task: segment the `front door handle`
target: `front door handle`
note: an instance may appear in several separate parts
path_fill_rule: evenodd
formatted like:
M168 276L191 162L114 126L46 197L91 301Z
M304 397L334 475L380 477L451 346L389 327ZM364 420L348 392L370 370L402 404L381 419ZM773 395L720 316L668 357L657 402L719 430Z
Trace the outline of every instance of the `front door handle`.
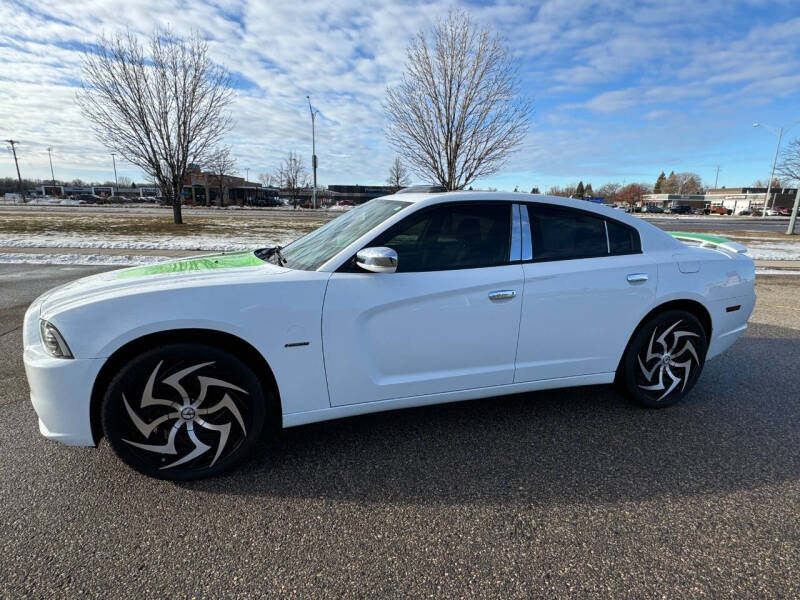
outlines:
M512 290L497 290L489 293L488 295L490 300L495 301L509 299L513 299L516 295L516 291Z
M627 281L632 284L646 282L649 278L646 273L635 273L627 275Z

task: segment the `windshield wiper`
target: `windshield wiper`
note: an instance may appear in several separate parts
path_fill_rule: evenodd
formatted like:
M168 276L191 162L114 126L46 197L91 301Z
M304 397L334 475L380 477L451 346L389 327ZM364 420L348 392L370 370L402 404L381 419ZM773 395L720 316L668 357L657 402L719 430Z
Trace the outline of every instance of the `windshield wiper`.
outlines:
M259 249L255 251L255 255L260 259L268 261L274 257L276 257L278 266L283 266L288 262L281 251L283 247L278 245L273 247Z

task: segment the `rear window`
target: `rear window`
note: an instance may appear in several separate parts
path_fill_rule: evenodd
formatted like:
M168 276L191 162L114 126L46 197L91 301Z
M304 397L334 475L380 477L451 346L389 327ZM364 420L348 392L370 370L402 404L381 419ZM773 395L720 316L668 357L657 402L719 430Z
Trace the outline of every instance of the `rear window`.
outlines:
M604 220L580 211L544 206L528 205L529 219L531 225L533 246L533 259L542 261L563 260L607 256L608 250Z
M606 220L608 231L610 250L611 255L628 254L640 252L638 234L634 229L612 220Z
M527 204L532 237L533 260L540 261L567 260L639 253L641 250L638 232L634 228L596 214L575 209L545 205Z

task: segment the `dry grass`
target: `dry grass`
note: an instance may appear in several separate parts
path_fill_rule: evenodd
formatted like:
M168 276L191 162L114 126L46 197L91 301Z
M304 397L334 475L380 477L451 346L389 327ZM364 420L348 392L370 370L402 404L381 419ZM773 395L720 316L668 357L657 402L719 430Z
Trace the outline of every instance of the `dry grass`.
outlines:
M20 214L0 214L0 233L19 235L42 233L108 237L113 236L161 235L168 236L202 235L215 236L235 236L237 232L246 232L250 235L263 235L268 236L277 232L296 231L298 237L321 226L327 220L295 219L277 216L273 218L259 217L255 218L239 217L185 217L184 225L175 225L171 220L171 216L116 215L102 214L75 215L69 214Z

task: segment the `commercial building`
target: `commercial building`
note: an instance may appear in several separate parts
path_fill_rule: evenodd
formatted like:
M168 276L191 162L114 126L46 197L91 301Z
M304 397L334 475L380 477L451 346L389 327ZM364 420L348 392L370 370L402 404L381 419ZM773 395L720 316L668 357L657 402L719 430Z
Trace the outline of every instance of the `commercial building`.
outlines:
M692 208L711 209L717 207L721 207L731 211L734 215L746 210L752 212L762 210L767 189L763 187L743 187L741 188L713 188L702 194L644 194L641 201L641 205L654 205L664 209L680 206L688 206ZM792 208L797 190L796 188L775 188L770 191L770 197L767 204L769 208Z

